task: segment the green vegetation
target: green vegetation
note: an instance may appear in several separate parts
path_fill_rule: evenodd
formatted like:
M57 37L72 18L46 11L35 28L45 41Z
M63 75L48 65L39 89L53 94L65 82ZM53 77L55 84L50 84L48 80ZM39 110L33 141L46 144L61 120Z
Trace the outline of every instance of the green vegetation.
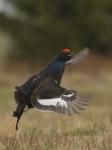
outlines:
M95 52L103 54L112 54L112 1L110 0L81 0L59 0L55 1L49 0L51 1L43 0L10 0L12 4L16 7L18 12L16 17L8 17L0 13L0 28L10 35L13 38L14 42L13 48L11 48L9 56L17 61L17 60L25 60L40 61L43 57L46 59L54 55L60 50L65 47L68 47L75 51L79 50L86 46L87 46Z

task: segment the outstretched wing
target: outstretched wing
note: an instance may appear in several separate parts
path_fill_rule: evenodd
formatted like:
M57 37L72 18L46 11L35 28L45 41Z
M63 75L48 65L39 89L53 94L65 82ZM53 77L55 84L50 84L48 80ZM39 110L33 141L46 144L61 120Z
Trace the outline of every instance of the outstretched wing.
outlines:
M55 82L51 81L47 83L39 90L40 89L36 89L32 95L31 101L32 105L42 111L51 111L66 114L71 115L75 113L80 113L80 111L85 109L85 108L89 103L90 101L86 99L82 98L79 97L76 91L72 90L65 89L56 84ZM45 85L49 83L49 85L47 86Z
M77 54L69 61L68 60L66 64L75 64L80 63L84 58L85 60L85 58L88 54L89 53L89 49L87 48L85 48L85 49L81 51Z

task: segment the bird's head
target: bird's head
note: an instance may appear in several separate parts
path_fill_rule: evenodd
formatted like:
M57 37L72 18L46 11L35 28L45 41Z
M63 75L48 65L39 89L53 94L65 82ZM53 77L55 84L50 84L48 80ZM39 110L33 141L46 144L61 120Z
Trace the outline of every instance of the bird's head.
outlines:
M70 49L66 48L64 49L63 49L60 55L62 60L65 62L66 62L72 59L73 55L73 54Z

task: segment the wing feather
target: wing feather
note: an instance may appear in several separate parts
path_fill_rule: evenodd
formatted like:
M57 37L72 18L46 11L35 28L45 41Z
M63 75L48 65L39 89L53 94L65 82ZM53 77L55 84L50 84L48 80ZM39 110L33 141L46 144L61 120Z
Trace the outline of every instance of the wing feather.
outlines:
M66 64L75 64L79 63L88 55L89 51L88 47L87 49L86 47L85 49L81 51L77 54L69 61L68 60Z
M58 98L42 99L38 99L38 97L34 97L32 100L32 105L40 110L47 111L51 111L55 112L69 115L73 115L75 112L75 114L79 114L81 110L82 111L85 110L86 106L90 103L90 99L88 104L88 100L87 102L85 98L83 101L83 98L79 98L77 92L72 90L67 90L66 88L65 92L64 92L57 97Z
M72 90L65 89L63 88L52 79L51 77L47 76L48 77L44 78L38 86L33 92L32 94L31 101L32 105L42 111L51 111L64 114L73 115L74 113L79 114L80 112L80 111L84 110L89 103L90 103L90 99L82 98L84 97L79 97L78 93L76 91Z

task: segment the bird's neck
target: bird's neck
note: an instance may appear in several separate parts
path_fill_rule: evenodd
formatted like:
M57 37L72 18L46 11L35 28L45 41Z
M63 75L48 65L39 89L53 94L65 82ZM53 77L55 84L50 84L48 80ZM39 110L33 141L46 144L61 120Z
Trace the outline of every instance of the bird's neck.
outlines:
M55 59L55 61L65 64L65 61L62 56L58 55Z

